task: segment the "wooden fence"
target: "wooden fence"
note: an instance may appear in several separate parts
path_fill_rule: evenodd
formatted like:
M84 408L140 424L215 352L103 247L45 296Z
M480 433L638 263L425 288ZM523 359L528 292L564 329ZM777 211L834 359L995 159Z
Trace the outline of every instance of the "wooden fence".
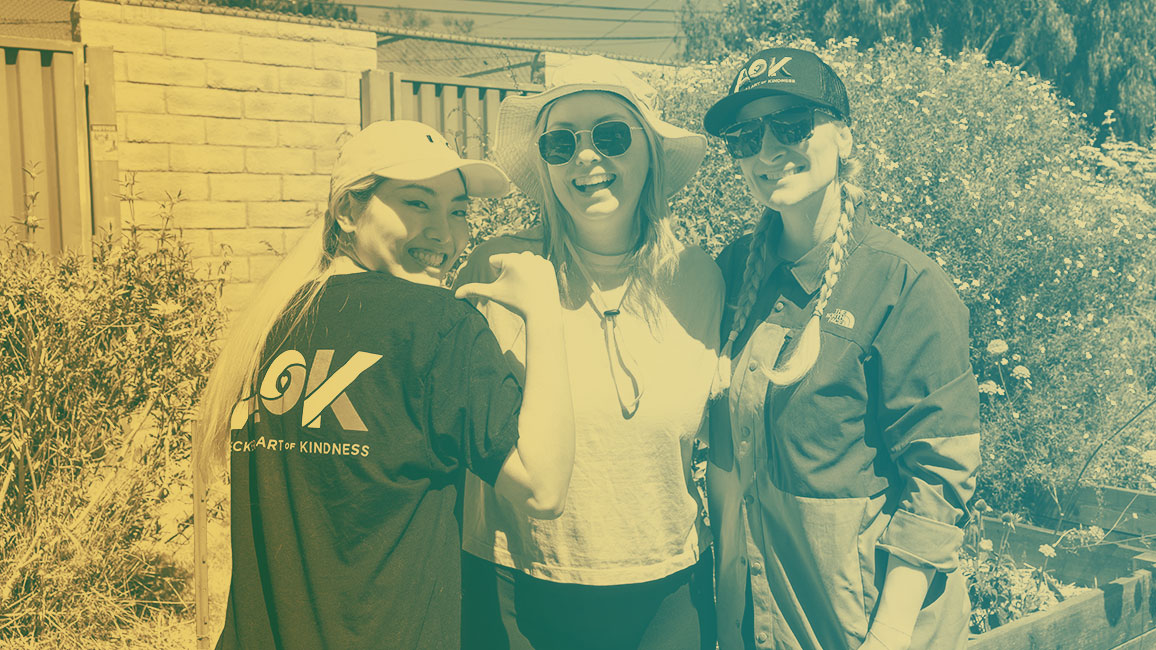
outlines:
M363 73L361 86L362 126L381 120L405 119L420 121L438 129L450 142L454 143L463 156L474 158L486 157L492 147L498 114L498 105L508 94L523 95L542 91L544 87L534 84L501 84L465 78L437 77L405 72L374 70Z
M103 229L115 234L119 230L120 216L117 194L116 130L112 52L106 48L89 48L87 54L80 43L4 37L0 41L4 65L0 73L0 128L8 129L0 135L0 228L15 228L18 234L41 250L56 253L66 249L89 251L93 234Z

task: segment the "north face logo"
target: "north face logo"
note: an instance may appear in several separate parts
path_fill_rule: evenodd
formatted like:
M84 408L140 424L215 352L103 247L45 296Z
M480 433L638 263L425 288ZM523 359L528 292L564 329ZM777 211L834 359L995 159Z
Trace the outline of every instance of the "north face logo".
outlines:
M836 309L826 314L826 320L836 325L838 325L848 329L854 329L855 319L852 313L842 309Z
M310 428L319 428L322 412L331 408L342 429L349 431L368 431L345 391L355 379L380 359L382 355L357 351L344 365L330 375L330 371L334 350L317 350L312 365L307 367L304 355L297 350L286 350L275 358L259 383L258 397L261 406L274 415L284 414L292 408L304 397L301 425ZM230 420L230 428L234 430L243 428L250 414L259 421L258 400L249 395L234 407Z

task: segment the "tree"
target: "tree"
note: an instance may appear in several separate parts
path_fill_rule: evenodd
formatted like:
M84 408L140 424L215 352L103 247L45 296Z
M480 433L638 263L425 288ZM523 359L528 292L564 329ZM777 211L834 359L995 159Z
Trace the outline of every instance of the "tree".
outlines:
M728 0L717 14L695 10L688 2L682 14L687 42L683 52L690 59L718 59L728 51L743 50L751 39L797 34L819 41L857 37L861 46L870 47L888 38L953 53L976 48L992 61L1001 61L1050 81L1096 124L1108 109L1117 113L1116 134L1140 142L1151 141L1156 120L1156 0L815 0L805 3L783 0Z
M685 0L680 12L682 56L689 60L705 61L725 58L729 53L746 49L752 40L772 36L788 38L800 35L798 26L801 14L798 0L726 0L721 10L703 10L692 0Z

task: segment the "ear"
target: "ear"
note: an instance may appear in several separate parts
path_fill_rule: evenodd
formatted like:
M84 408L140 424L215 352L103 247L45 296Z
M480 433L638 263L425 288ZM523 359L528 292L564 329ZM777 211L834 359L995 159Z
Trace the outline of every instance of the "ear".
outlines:
M853 136L851 130L847 124L838 121L836 131L836 140L840 160L846 160L851 157L853 149Z
M348 214L340 213L336 215L335 220L338 227L345 233L351 234L355 232L355 225L351 217Z

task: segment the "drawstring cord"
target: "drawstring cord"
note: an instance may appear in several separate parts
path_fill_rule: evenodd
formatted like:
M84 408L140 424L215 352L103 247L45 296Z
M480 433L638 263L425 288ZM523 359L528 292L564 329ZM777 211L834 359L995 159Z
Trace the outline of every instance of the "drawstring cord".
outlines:
M628 418L635 414L644 391L636 359L624 348L619 340L617 318L621 313L621 309L633 282L633 276L629 279L617 306L613 308L607 308L600 291L574 247L569 241L565 241L568 251L576 266L590 286L589 303L601 318L610 365L611 376L623 415ZM620 382L619 374L624 376Z

